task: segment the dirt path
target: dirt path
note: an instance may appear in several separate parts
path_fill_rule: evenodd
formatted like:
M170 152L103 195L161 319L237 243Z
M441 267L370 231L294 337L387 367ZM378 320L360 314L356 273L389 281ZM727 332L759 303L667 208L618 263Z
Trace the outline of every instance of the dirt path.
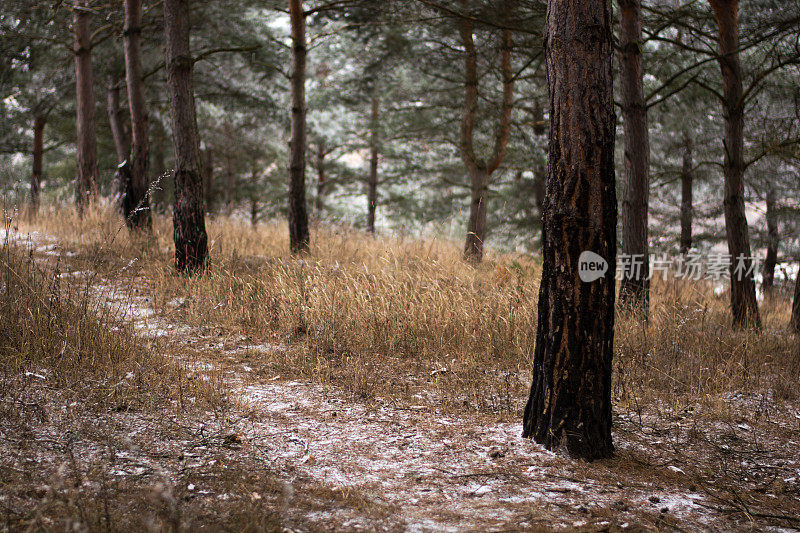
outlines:
M522 424L500 423L490 417L472 415L450 416L437 413L428 406L396 405L388 399L361 403L334 388L269 375L259 361L285 346L251 346L245 338L209 334L180 322L175 315L149 308L142 280L119 278L93 281L96 298L122 311L141 337L191 345L199 358L181 363L199 379L221 380L231 405L222 419L207 422L226 443L268 466L270 471L283 473L282 505L286 522L302 529L439 531L545 529L626 530L681 529L690 531L757 527L757 516L744 517L697 483L681 452L670 453L664 443L678 444L691 430L689 421L668 426L673 434L643 434L632 416L617 414L615 439L619 457L595 464L572 462L520 437ZM338 503L310 508L293 505L294 489L298 482L338 496ZM51 240L35 235L38 254L67 263L68 253ZM201 473L214 459L199 448L186 467ZM188 490L209 499L222 497L199 476ZM799 471L797 461L788 464L786 457L777 457L785 472ZM62 280L79 280L92 273L70 273L67 268ZM648 448L664 452L657 458ZM121 469L116 475L131 475Z

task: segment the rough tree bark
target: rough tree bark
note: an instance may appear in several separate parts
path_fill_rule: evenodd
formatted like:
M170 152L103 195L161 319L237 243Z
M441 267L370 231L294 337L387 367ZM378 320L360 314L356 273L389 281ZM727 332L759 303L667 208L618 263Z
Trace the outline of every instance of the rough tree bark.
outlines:
M378 171L379 165L379 144L380 140L379 129L379 100L377 96L373 96L372 100L370 126L371 131L370 144L370 171L368 179L368 211L367 228L369 233L374 234L377 205Z
M571 456L591 460L612 456L611 382L614 326L617 211L614 160L615 122L611 60L613 51L611 0L576 2L569 0L549 0L546 25L545 50L551 109L547 193L545 202L543 268L538 308L538 322L532 385L523 420L523 436L533 438L550 450L565 449ZM586 250L593 252L606 259L608 270L596 280L583 282L579 274L581 257Z
M91 52L92 45L89 23L90 13L88 0L75 0L73 7L73 28L75 45L76 87L77 171L75 182L75 192L76 204L79 215L83 216L85 209L90 203L95 192L97 172L97 145L95 127L95 99Z
M620 78L625 150L625 183L622 207L622 252L633 260L624 263L620 288L620 304L647 317L649 305L649 254L648 237L649 167L650 153L647 120L647 110L643 92L641 0L618 0L620 11Z
M709 0L714 12L719 32L719 61L723 83L723 111L725 119L724 157L724 210L728 248L731 259L731 307L734 328L752 327L758 329L761 323L756 297L754 277L752 270L751 248L744 204L744 142L743 138L744 104L741 70L739 56L738 0ZM737 266L740 262L744 269L737 272Z
M694 173L693 166L693 141L691 135L685 131L683 140L684 148L681 176L681 215L680 220L681 224L680 245L680 250L682 255L686 255L692 247L692 235L693 215L694 211L693 204L693 177Z
M44 132L46 124L46 118L42 116L34 116L33 158L30 188L30 198L31 214L36 215L39 209L40 203L41 182L43 174Z
M474 144L474 132L479 99L477 53L474 41L474 24L470 18L463 17L460 22L460 34L465 50L465 105L460 134L460 151L470 177L471 200L464 254L465 260L477 263L482 261L486 234L486 221L489 183L492 175L499 167L505 157L511 129L511 122L514 100L514 80L511 62L513 44L510 29L503 30L501 36L501 67L503 82L503 98L495 141L494 151L488 161L477 157ZM512 8L512 1L507 1L504 7L507 17ZM466 7L466 0L462 0L462 5Z
M772 296L774 287L774 275L778 257L779 237L779 228L778 224L776 190L771 183L767 183L766 205L767 241L767 250L763 268L763 281L762 285L765 296Z
M193 87L193 60L190 49L189 0L164 0L165 36L165 59L175 155L175 201L173 218L176 268L180 271L193 272L205 267L208 255L207 236L205 227L203 177Z
M290 177L289 204L289 220L290 248L292 253L305 253L309 251L310 241L306 201L305 180L307 138L306 123L306 95L305 91L307 50L306 35L306 23L301 0L289 0L292 43L292 67L291 88L292 108L289 177Z
M130 160L130 176L122 201L123 213L130 230L151 230L152 223L148 190L149 186L149 141L148 118L144 93L141 51L141 0L124 0L125 15L124 42L126 81L132 133Z

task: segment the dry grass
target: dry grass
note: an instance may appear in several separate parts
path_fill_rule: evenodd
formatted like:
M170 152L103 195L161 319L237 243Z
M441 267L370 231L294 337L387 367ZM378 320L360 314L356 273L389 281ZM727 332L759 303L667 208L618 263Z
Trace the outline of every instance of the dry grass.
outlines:
M240 529L268 529L285 520L273 512L282 506L280 489L258 455L245 459L243 450L216 449L206 460L226 464L224 471L192 472L177 459L191 440L184 428L208 423L208 411L192 422L192 412L181 411L183 394L198 399L201 408L215 410L224 403L217 383L187 379L178 363L192 359L192 349L180 338L144 342L110 310L116 307L91 296L92 280L60 279L53 269L94 272L99 284L126 286L132 300L143 302L172 323L192 325L213 343L281 346L273 350L229 351L215 365L247 363L253 379L300 378L368 399L381 398L402 408L418 406L451 413L478 412L480 420L517 420L527 395L536 322L539 268L536 258L493 253L477 268L462 262L459 242L371 237L347 228L316 227L311 254L301 259L290 256L283 222L256 226L222 217L209 223L213 265L203 276L187 277L173 273L170 221L157 217L153 236L130 237L119 217L106 207L93 210L81 222L70 208L47 207L36 221L14 220L21 232L38 231L59 239L61 255L23 255L11 245L3 248L0 280L4 326L0 331L0 347L11 355L3 360L5 409L21 419L33 396L17 393L23 372L48 371L48 385L58 390L65 403L80 401L103 413L124 408L153 417L175 412L174 435L157 424L138 438L161 445L174 473L165 478L163 493L153 493L153 477L139 483L104 482L107 460L75 461L23 519L32 527L49 528L44 518L82 516L100 530L109 523L146 528L130 506L145 505L149 518L166 530L237 523ZM654 464L668 464L679 458L688 478L729 502L747 482L748 497L760 494L749 467L739 466L717 445L719 421L742 421L741 407L752 406L748 421L797 403L796 383L800 367L800 342L786 331L790 303L777 297L762 307L763 332L732 331L725 297L705 283L654 281L651 320L645 324L621 314L617 319L614 391L618 438L627 445L607 467L626 485L647 481ZM301 513L335 503L380 518L390 512L356 493L340 494L311 480L305 501L294 502ZM188 482L212 483L214 493L234 495L230 503L193 504L185 488ZM103 480L99 490L88 491L70 486L70 476ZM758 429L776 438L777 451L790 430L781 422ZM754 439L752 457L761 458L763 442ZM116 439L130 429L120 429L102 438ZM780 498L771 512L785 515ZM612 475L600 467L597 483ZM264 500L250 498L255 485ZM201 356L207 361L215 357L214 348ZM49 259L47 269L36 265Z
M209 223L213 265L203 277L191 278L175 275L171 267L171 221L156 217L153 237L131 239L118 216L106 207L95 210L81 222L70 209L49 208L32 226L84 251L85 266L108 276L125 267L146 281L155 309L167 309L167 302L186 298L179 310L182 319L193 326L218 328L248 337L253 342L287 343L289 349L276 352L267 363L271 371L339 386L365 397L398 397L410 402L434 404L449 409L504 413L516 416L527 391L535 334L539 265L534 257L493 253L477 268L462 262L460 243L385 237L375 238L347 228L317 227L313 233L311 254L302 260L290 255L283 222L253 226L224 217ZM651 319L648 325L622 315L617 319L615 396L626 408L644 405L684 405L700 401L723 407L725 394L758 392L776 400L795 400L800 360L797 338L786 331L790 303L777 297L763 307L764 332L732 331L725 295L717 296L706 282L655 281L653 286Z

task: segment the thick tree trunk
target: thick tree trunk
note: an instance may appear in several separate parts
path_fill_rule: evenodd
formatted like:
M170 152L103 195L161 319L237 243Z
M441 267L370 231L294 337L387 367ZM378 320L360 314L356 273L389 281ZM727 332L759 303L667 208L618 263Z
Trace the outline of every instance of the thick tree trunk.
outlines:
M305 17L302 6L302 0L289 0L289 8L291 24L293 59L291 86L292 109L290 158L289 173L290 180L289 203L289 220L290 248L293 253L305 253L309 251L310 241L306 201L305 180L307 139L306 124L306 99L305 92L307 45L306 38Z
M576 2L569 0L549 0L545 49L551 104L548 178L545 206L545 239L532 386L524 417L523 436L533 438L550 450L565 449L572 456L592 460L610 456L613 452L612 435L611 384L614 326L617 211L614 160L615 124L611 60L613 49L611 0ZM595 281L580 274L594 271L586 268L586 251L596 253L607 261L607 271Z
M693 204L693 143L692 138L688 132L684 134L684 150L681 175L681 215L680 220L681 224L680 245L680 250L682 255L686 255L692 247L693 240L692 235L693 215L694 211Z
M790 325L791 329L796 333L800 333L800 269L798 272L795 289L793 303L791 320Z
M744 202L744 142L743 138L744 106L742 75L739 57L738 0L709 0L715 14L719 31L719 61L723 83L723 109L725 120L724 157L724 210L728 248L731 259L731 305L734 328L750 327L760 328L761 323L756 296L749 235Z
M193 87L193 61L190 49L189 0L164 0L166 70L175 155L175 201L173 218L176 268L180 271L194 272L205 267L208 255L207 236L205 227L203 177Z
M46 119L41 116L35 116L34 121L33 156L32 169L30 187L30 196L31 214L36 215L40 205L40 195L43 172L44 131L46 123Z
M369 233L374 234L377 205L378 171L379 165L379 100L377 96L373 96L372 101L371 115L370 160L370 171L368 181L368 216L367 225Z
M648 234L649 174L649 143L646 106L643 93L641 0L618 0L620 11L620 57L621 91L625 146L625 168L626 178L622 208L622 252L629 259L624 265L620 290L620 304L647 317L649 305L649 257Z
M768 188L766 198L767 247L766 255L763 267L763 281L762 286L766 296L771 296L774 288L774 275L778 257L779 237L779 229L778 225L776 192L773 186L768 183Z
M131 121L132 136L130 161L130 179L122 201L123 211L129 229L134 230L144 229L150 230L152 225L149 196L149 140L148 117L144 93L141 50L141 0L124 0L125 13L124 44L127 90Z
M97 145L95 127L95 101L91 51L92 46L89 24L90 13L88 7L88 0L76 0L73 7L73 27L75 43L76 87L76 104L77 114L76 118L77 134L77 172L75 182L76 205L80 216L83 216L84 211L91 201L95 192L97 173Z

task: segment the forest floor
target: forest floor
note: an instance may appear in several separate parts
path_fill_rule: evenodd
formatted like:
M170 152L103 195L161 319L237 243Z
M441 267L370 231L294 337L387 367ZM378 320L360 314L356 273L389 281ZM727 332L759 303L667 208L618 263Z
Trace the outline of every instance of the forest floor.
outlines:
M24 228L6 238L28 248L28 256L60 283L73 286L132 328L137 342L178 368L177 390L165 406L117 404L97 409L81 403L59 385L48 365L3 374L0 390L6 415L0 418L0 530L85 528L90 529L367 531L554 530L607 531L800 530L800 404L795 397L777 401L772 390L731 391L709 401L685 402L679 405L616 403L614 418L615 458L591 463L570 460L521 437L520 414L530 370L526 363L502 378L516 382L500 410L443 407L435 398L440 389L417 381L405 385L412 393L394 395L395 384L366 395L328 380L308 378L286 369L287 352L302 350L292 335L271 343L242 329L198 322L187 315L189 294L167 300L154 294L160 284L133 266L112 271L91 268L98 260L90 247ZM443 367L432 370L429 381L452 370ZM724 414L715 406L725 403Z

